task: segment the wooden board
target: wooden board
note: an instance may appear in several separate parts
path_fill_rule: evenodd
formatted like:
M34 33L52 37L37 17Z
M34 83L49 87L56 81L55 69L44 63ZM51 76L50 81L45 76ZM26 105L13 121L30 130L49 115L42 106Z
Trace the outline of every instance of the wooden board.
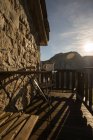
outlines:
M24 139L22 140L27 140L31 134L32 131L38 119L38 116L34 115L26 114L27 113L22 113L20 114L19 112L15 113L3 112L0 114L0 139L7 140L15 140L13 139L19 140Z
M31 115L30 117L20 132L16 137L15 140L28 140L29 136L30 136L33 129L39 117L35 115Z

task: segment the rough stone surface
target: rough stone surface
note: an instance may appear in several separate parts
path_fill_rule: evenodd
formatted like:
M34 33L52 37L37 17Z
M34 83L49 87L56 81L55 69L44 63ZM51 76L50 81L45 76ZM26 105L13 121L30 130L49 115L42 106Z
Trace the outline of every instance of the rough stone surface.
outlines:
M34 28L33 21L29 19L31 18L28 12L28 10L26 4L27 3L22 0L0 0L0 71L4 71L2 70L8 71L25 69L28 67L34 66L36 70L39 62L40 62L40 57L39 59L40 53L40 49L36 42L37 42L36 34ZM2 81L5 88L5 91L4 89L0 90L0 107L4 109L7 106L9 106L9 99L7 99L7 96L6 91L7 91L9 95L14 96L12 104L14 104L18 110L22 109L27 105L30 103L31 93L31 86L29 85L24 87L24 83L23 85L22 82L20 78L13 80L13 82L9 82L10 79L6 79L3 81ZM6 83L8 83L7 86L6 85L5 87ZM25 80L26 79L22 80L25 81Z

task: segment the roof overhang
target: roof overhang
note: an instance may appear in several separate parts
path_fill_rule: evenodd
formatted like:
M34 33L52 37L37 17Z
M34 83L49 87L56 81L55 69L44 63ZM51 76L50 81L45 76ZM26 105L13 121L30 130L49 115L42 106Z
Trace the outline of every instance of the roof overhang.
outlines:
M29 0L29 4L31 5L29 5L31 10L32 16L36 30L38 34L39 42L38 40L39 44L39 45L43 46L47 45L49 38L49 31L50 33L49 23L47 17L47 13L45 0Z

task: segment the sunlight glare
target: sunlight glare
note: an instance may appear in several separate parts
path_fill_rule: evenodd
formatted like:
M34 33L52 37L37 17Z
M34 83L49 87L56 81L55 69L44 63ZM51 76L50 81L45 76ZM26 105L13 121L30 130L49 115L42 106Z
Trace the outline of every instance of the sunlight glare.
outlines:
M93 52L93 43L91 42L87 42L84 46L84 48L85 52L89 53Z

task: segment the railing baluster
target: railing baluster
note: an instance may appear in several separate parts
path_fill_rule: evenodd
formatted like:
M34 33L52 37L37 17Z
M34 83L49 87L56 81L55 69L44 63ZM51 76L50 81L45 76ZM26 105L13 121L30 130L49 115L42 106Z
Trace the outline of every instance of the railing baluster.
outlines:
M66 89L69 89L70 87L70 75L69 71L66 71Z
M76 84L76 82L75 71L72 71L72 90L75 88Z
M90 76L89 81L89 107L92 108L92 73L90 73L89 78Z
M89 74L85 73L85 99L86 105L88 102L88 75Z
M77 101L81 101L80 100L82 101L84 96L84 74L82 72L78 72L78 77L77 90ZM78 99L78 97L79 97L79 98ZM79 99L80 98L82 99Z
M56 89L59 89L59 72L57 70L56 75Z
M61 89L65 88L64 87L64 71L61 70Z

